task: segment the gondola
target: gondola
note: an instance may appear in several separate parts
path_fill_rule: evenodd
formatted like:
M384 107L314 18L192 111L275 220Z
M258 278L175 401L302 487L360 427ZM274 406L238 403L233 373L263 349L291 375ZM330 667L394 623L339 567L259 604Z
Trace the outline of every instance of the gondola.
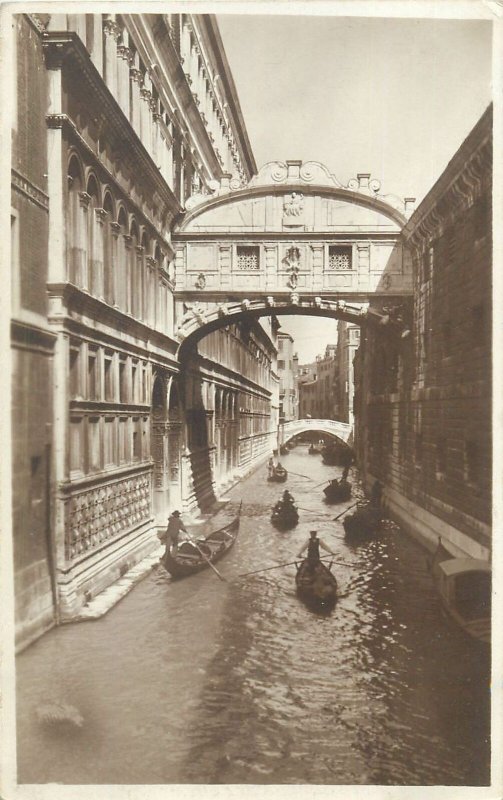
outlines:
M350 499L352 491L349 481L333 479L323 490L325 497L328 502L342 502Z
M299 518L298 512L295 506L283 507L278 510L274 508L271 515L271 522L278 530L287 530L294 527L298 524Z
M340 465L341 461L341 457L339 449L332 446L328 446L321 449L322 459L323 463L327 465L334 466Z
M313 570L307 558L299 565L297 565L297 572L295 577L297 592L299 596L307 604L317 609L321 610L333 608L337 599L337 582L335 577L330 570L331 562L328 568L321 560L317 563Z
M343 524L346 540L354 542L374 538L380 528L381 520L381 512L378 507L367 502L362 503L358 503L356 511L352 514L348 514L343 520Z
M464 557L458 558L453 556L443 545L439 537L437 549L431 563L431 573L445 611L462 629L472 637L487 644L491 642L491 566L486 560Z
M288 473L284 467L277 465L270 470L268 477L268 481L283 482L287 481Z
M239 531L241 507L240 503L238 514L231 522L219 529L210 533L204 538L193 539L197 546L189 541L184 541L179 545L176 557L173 557L167 550L162 559L162 563L173 578L182 578L198 572L209 567L208 561L214 563L222 558L234 544ZM205 559L200 552L204 553Z

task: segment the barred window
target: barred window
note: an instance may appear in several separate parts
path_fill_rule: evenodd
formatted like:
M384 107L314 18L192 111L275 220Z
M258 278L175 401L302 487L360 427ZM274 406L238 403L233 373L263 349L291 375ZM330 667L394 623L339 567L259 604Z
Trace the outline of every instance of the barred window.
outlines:
M329 246L329 256L328 265L329 269L343 271L352 269L352 248L348 246Z
M259 246L237 246L237 266L238 270L249 271L254 271L259 270Z

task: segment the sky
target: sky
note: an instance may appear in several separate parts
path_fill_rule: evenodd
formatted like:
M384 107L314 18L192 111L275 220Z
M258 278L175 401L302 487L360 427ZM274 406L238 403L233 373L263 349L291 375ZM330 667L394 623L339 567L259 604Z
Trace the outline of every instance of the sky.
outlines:
M325 16L239 15L218 14L217 19L258 168L268 161L293 159L314 160L325 164L344 185L359 172L369 172L381 181L381 193L417 198L418 203L431 188L491 100L491 22L475 20L392 19ZM326 342L336 340L336 322L317 318L282 317L282 329L293 334L302 364L324 351Z

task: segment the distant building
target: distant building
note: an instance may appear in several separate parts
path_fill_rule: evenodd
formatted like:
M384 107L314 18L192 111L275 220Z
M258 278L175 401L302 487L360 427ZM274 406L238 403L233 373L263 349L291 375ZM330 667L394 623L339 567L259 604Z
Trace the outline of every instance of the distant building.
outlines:
M353 361L360 342L360 327L342 320L338 320L338 334L336 352L335 405L338 420L352 424L354 420L353 400L354 396L354 372Z
M315 362L304 365L299 365L297 382L299 397L299 418L337 419L337 408L335 391L337 376L337 344L327 344L325 354L317 356Z
M279 382L279 419L280 423L292 420L298 418L298 393L297 388L296 375L298 368L298 357L294 352L294 340L290 334L279 331L277 335L278 358L277 363Z

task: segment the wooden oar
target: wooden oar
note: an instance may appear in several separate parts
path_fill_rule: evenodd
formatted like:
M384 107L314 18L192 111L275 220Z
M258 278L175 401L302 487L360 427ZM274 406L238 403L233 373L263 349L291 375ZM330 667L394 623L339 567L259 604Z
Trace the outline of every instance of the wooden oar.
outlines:
M199 552L200 554L221 580L225 582L226 580L212 563L210 560L199 547L196 541L195 541L187 534L188 539Z
M348 511L352 508L353 508L361 501L358 501L356 502L347 508L334 518L333 519L332 521L336 521Z
M299 509L305 511L310 512L308 513L320 514L321 512L322 511L317 511L305 508L298 506Z
M304 478L309 480L313 480L310 477L302 474L296 473L290 470L289 469L289 474Z
M303 559L299 558L294 561L282 564L256 570L238 575L232 580L235 580L255 574L288 566L296 564ZM334 559L333 563L340 565L347 566L354 566L346 562L336 561ZM320 560L328 559L329 558L333 559L333 555L321 556Z
M312 490L317 488L325 483L327 484L331 482L332 479L325 479L325 480L318 484L313 487L311 487Z

